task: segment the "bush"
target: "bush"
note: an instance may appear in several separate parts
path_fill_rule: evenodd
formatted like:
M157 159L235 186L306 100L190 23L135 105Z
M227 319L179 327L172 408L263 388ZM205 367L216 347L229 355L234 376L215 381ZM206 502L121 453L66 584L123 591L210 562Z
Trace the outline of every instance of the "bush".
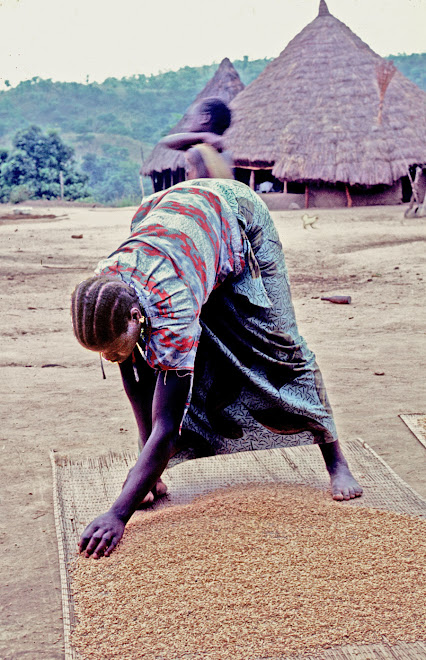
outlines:
M12 204L17 204L26 201L30 199L32 194L28 186L24 185L19 185L14 187L10 189L9 197L8 201Z
M52 131L45 135L39 127L32 126L27 129L17 132L13 140L14 148L10 153L1 151L0 190L2 198L7 197L21 201L22 195L27 199L50 199L60 197L61 192L60 183L61 172L64 180L64 198L70 200L87 196L90 192L86 186L88 175L78 172L74 158L74 152L72 148L64 144L60 137Z

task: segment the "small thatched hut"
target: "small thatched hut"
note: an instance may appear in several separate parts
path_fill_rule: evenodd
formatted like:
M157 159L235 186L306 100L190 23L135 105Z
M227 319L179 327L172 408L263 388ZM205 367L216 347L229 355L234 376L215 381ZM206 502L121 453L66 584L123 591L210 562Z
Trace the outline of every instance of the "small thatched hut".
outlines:
M276 59L269 63L259 77L244 89L232 102L233 122L226 135L227 146L233 154L237 178L256 188L263 182L272 181L275 191L303 194L302 204L316 206L375 203L397 203L410 197L411 192L408 168L426 163L426 93L398 72L393 65L376 54L343 23L330 14L325 1L321 0L318 16L299 33Z
M173 150L158 143L141 169L143 174L151 177L154 189L158 191L169 187L185 179L185 157L181 151ZM198 95L179 122L168 134L173 134L185 131L191 111L203 99L210 97L219 98L228 105L236 95L244 89L238 73L228 58L224 58L212 78Z

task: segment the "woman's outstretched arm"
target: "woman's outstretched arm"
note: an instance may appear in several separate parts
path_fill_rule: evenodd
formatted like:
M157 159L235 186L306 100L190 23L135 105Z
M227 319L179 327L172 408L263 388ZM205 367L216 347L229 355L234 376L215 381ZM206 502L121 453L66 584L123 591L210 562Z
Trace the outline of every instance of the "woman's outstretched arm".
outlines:
M121 539L126 524L145 496L154 486L166 467L169 460L178 449L179 431L190 387L191 375L182 376L179 372L169 371L166 378L161 373L157 379L152 402L152 429L135 466L131 470L121 493L108 512L95 519L83 532L79 546L80 552L84 552L86 557L91 556L98 558L103 555L108 556Z
M179 133L168 135L161 139L160 143L172 149L181 150L185 150L197 144L204 143L208 144L219 151L221 151L223 147L223 136L210 132L188 132L186 133Z

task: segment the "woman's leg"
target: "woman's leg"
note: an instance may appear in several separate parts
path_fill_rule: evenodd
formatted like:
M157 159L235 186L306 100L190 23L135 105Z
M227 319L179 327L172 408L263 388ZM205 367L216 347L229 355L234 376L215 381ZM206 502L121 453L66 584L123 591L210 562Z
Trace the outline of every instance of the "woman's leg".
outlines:
M326 466L328 472L330 476L331 487L333 499L338 500L348 500L362 495L363 490L353 476L348 466L348 464L344 456L338 440L333 442L323 443L319 444Z
M137 423L139 435L138 442L139 451L141 451L145 443L149 438L152 428L152 404L155 387L157 380L157 373L147 365L145 361L136 349L135 352L136 363L134 365L132 355L124 362L119 365L124 388L131 405ZM144 499L142 504L148 504L153 501L156 497L160 497L166 493L167 487L160 478L152 491ZM134 367L135 365L139 379L137 382L135 374Z
M331 442L331 438L337 437L331 409L319 368L314 364L314 379L310 381L313 356L299 334L293 308L284 255L274 225L268 212L260 219L261 232L256 234L256 225L255 221L247 233L250 240L262 275L262 279L274 309L268 312L271 320L276 313L276 322L271 325L275 328L280 328L281 332L287 333L297 346L300 342L301 354L288 352L288 357L280 346L281 351L277 353L281 361L299 370L306 359L306 378L301 377L300 370L294 382L300 384L300 396L293 390L290 382L280 390L285 401L286 392L293 394L291 399L294 403L294 412L303 417L301 427L311 417L311 429L320 447L330 478L332 495L335 500L348 500L360 496L364 491L352 475L337 438ZM311 403L315 400L314 389L316 390L322 409ZM317 430L319 425L324 425L324 432ZM277 345L280 337L273 337ZM309 391L309 397L305 397L305 391ZM269 366L268 374L272 373ZM283 420L288 416L284 413Z

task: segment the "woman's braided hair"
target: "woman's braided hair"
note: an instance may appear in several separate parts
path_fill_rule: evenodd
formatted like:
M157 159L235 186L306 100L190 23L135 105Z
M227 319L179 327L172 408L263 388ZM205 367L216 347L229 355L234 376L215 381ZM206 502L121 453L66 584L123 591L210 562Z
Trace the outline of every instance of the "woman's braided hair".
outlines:
M79 343L86 347L94 350L106 347L127 330L128 323L131 317L130 311L133 305L139 304L136 292L128 284L107 276L95 276L80 283L73 292L71 308L74 333Z

